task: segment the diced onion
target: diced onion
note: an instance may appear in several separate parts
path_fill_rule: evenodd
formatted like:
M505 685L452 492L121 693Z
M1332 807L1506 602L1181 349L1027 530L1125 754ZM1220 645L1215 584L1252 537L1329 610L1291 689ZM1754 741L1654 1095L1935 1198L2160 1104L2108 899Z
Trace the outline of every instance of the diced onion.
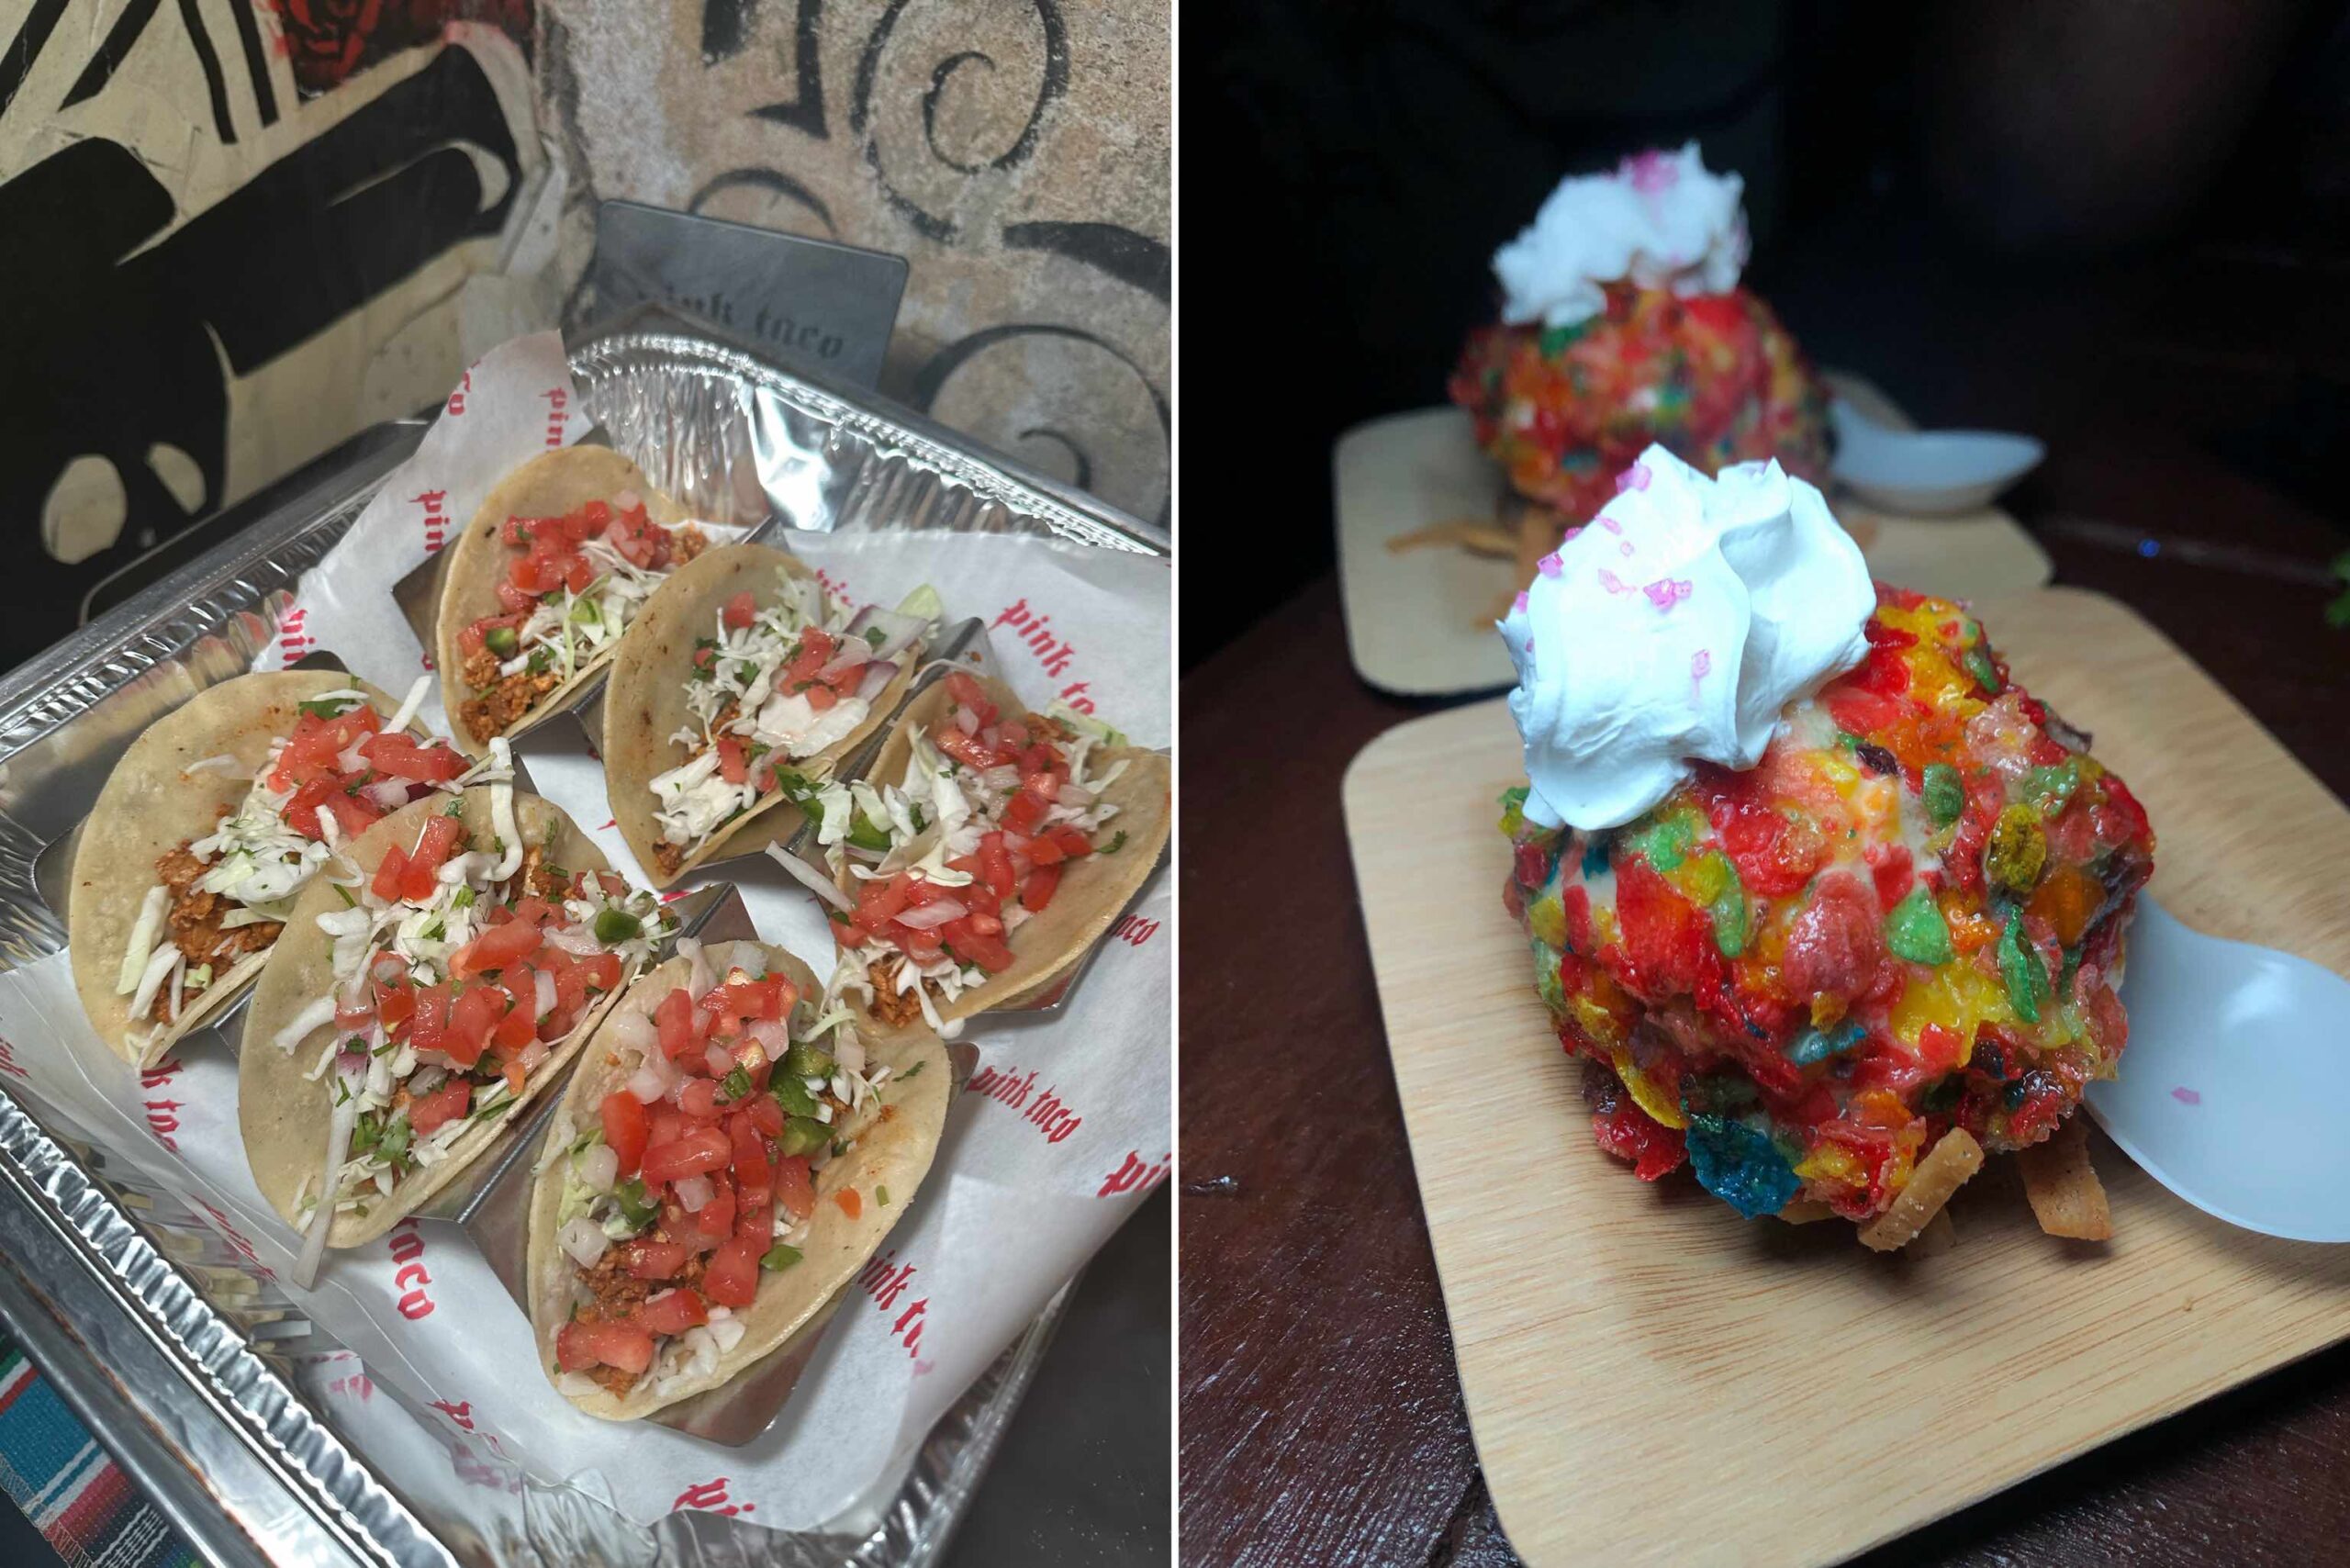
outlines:
M185 767L182 773L216 772L229 778L250 778L252 776L233 755L220 754L202 758Z
M646 1055L626 1082L627 1092L641 1103L648 1105L663 1100L676 1081L676 1073L668 1069L665 1058L656 1051Z
M551 925L543 929L543 938L548 944L574 956L590 956L606 950L603 944L597 940L590 925Z
M866 1061L865 1051L861 1041L853 1029L844 1028L836 1032L833 1044L833 1052L840 1067L848 1073L862 1074Z
M362 791L374 805L386 813L399 810L408 803L408 781L394 778L378 781L365 786Z
M857 698L869 703L879 696L897 674L897 666L887 662L871 662L867 665L856 692Z
M586 1215L576 1215L564 1224L558 1234L558 1241L564 1251L582 1267L593 1267L601 1258L610 1243L600 1227Z
M557 990L554 975L546 969L536 969L534 977L535 994L534 1016L543 1017L554 1010L557 1001Z
M690 937L680 937L675 945L677 953L688 958L689 967L686 986L690 999L697 1003L713 984L712 972L700 940Z
M967 736L975 735L979 728L977 712L968 705L958 705L955 713L955 721L957 728Z
M733 1070L738 1064L733 1055L724 1046L713 1043L706 1047L705 1064L709 1069L712 1077L722 1079Z
M937 927L968 913L968 907L951 898L942 898L926 905L907 907L900 911L894 918L901 924L912 929L924 930Z
M614 1045L622 1048L657 1055L657 1029L650 1017L642 1012L621 1007L610 1014L606 1025Z
M677 1179L674 1183L674 1190L682 1209L688 1214L697 1213L710 1203L715 1194L711 1180L704 1175L693 1175Z
M598 1143L582 1152L576 1162L581 1182L591 1190L599 1193L609 1192L618 1181L619 1157L617 1151L607 1144Z
M741 1341L746 1331L744 1325L730 1316L722 1318L713 1316L706 1326L721 1354L730 1351Z

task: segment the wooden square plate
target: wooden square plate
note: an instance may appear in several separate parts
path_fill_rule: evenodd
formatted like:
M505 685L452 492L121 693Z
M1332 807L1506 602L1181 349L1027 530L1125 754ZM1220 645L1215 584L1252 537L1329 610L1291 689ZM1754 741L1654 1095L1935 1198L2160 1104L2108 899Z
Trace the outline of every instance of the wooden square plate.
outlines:
M2099 1245L2060 1242L2038 1232L2008 1160L1998 1159L1952 1204L1958 1246L1927 1258L1868 1253L1841 1222L1800 1227L1741 1219L1679 1176L1646 1187L1595 1146L1578 1081L1537 995L1524 939L1501 905L1508 846L1496 829L1500 791L1523 778L1517 735L1496 700L1404 723L1364 748L1346 778L1345 809L1392 1054L1474 1438L1503 1526L1528 1563L1812 1565L1838 1562L2350 1333L2350 1249L2286 1242L2232 1228L2173 1197L2098 1137L2093 1156L2111 1196L2116 1238ZM2159 838L2152 896L2194 928L2289 950L2350 976L2350 919L2338 878L2350 860L2350 812L2178 649L2115 600L2052 588L1979 608L2018 680L2081 728L2146 805ZM2258 1041L2244 1040L2245 1071L2258 1072Z
M1440 407L1391 416L1353 427L1335 444L1333 461L1339 570L1350 654L1359 674L1375 687L1409 696L1454 695L1508 687L1516 676L1492 624L1493 610L1513 588L1514 564L1447 545L1393 553L1387 542L1442 521L1493 516L1503 489L1500 472L1475 446L1467 415L1457 409ZM1945 518L1916 518L1879 512L1841 490L1830 492L1832 509L1860 543L1875 577L1946 597L1974 599L2026 591L2050 580L2050 558L2011 515L1997 508ZM1874 385L1846 373L1823 375L1837 395L1876 421L1898 429L1913 428L1905 415Z

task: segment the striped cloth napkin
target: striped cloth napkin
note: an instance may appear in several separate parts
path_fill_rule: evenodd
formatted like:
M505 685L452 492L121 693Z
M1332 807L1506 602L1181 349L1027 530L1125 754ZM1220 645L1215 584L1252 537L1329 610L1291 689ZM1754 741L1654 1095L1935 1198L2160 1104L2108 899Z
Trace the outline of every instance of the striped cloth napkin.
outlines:
M201 1560L149 1504L15 1343L0 1336L0 1484L62 1561L74 1568L200 1568ZM13 1563L33 1563L5 1528L0 1528L0 1554Z

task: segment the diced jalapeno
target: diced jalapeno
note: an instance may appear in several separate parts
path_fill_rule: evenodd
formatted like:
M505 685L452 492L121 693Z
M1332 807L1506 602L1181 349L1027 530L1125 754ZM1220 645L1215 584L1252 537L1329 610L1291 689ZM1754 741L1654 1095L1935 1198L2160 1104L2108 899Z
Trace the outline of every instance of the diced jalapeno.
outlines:
M770 1271L779 1271L799 1263L802 1259L802 1253L796 1248L778 1242L761 1259L761 1268Z
M631 1177L618 1184L614 1191L614 1196L623 1216L632 1227L641 1227L653 1222L658 1215L658 1204L651 1197L642 1179L638 1177Z
M751 1077L746 1070L737 1065L721 1081L720 1087L724 1102L731 1103L747 1097L752 1091Z
M808 1117L793 1116L787 1122L778 1137L778 1148L783 1158L809 1156L823 1148L831 1137L831 1130L827 1124Z
M887 831L873 824L862 812L853 814L846 838L849 845L871 851L886 853L891 846L890 835Z
M640 918L625 911L608 907L599 912L594 921L593 931L598 942L610 946L634 939L641 935L643 927Z
M802 1080L788 1072L772 1078L770 1084L770 1092L789 1116L813 1118L819 1103L806 1088Z
M513 627L495 627L485 634L484 643L488 651L501 658L512 657L519 646L519 636Z
M786 1070L793 1075L804 1079L830 1079L835 1071L834 1058L811 1045L795 1044L789 1048L785 1059Z

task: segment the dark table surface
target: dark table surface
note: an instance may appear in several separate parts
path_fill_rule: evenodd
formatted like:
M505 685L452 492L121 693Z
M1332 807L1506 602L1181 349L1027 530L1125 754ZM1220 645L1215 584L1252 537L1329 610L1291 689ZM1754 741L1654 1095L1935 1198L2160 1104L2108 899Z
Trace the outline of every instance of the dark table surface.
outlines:
M1488 1564L1512 1563L1470 1436L1383 1035L1340 812L1340 779L1355 753L1385 729L1433 709L1369 689L1349 666L1336 581L1328 576L1191 669L1182 683L1185 935L1181 1091L1181 1538L1187 1564ZM2180 560L2177 540L2220 543L2308 572L2343 548L2328 519L2258 479L2201 414L2227 390L2175 343L2192 329L2164 319L2154 348L2108 366L2108 374L2177 384L2165 425L2139 399L2093 398L2094 379L2032 374L2024 356L2050 353L2048 310L2026 304L1942 345L1869 342L1861 324L1815 335L1815 353L1877 375L1923 421L2023 425L2051 436L2048 465L2009 501L2053 554L2056 581L2108 592L2136 609L2217 678L2337 794L2350 793L2344 678L2350 636L2325 624L2323 585ZM1864 1562L1970 1565L2288 1563L2350 1562L2350 1348L2342 1348L2219 1398L1872 1553ZM2172 543L2154 554L2087 541L2067 521L2087 517ZM2075 336L2076 366L2112 339ZM2011 397L1986 389L2004 352Z

